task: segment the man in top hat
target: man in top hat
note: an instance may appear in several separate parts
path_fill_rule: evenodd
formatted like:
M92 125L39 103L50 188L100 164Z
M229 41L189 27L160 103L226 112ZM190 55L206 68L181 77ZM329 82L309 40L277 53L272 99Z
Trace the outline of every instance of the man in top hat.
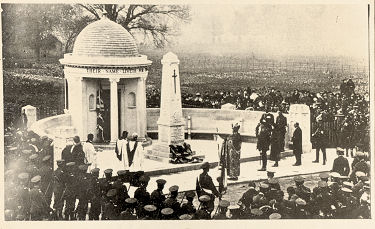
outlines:
M58 220L62 219L62 212L64 204L63 196L65 188L66 178L67 175L64 168L65 166L65 161L63 160L57 160L57 166L58 166L54 172L53 170L52 179L52 187L54 199L54 203L53 207L55 211L55 216Z
M142 175L139 180L140 184L140 187L136 189L136 190L134 193L134 198L136 198L138 200L137 217L140 218L144 217L144 206L149 204L150 202L150 195L147 191L147 186L150 179L151 178L146 175Z
M89 214L89 220L99 220L99 216L101 212L101 191L100 187L99 174L100 170L99 168L95 168L91 170L91 183L89 191L89 195L91 206Z
M166 180L162 179L157 179L156 181L157 185L157 189L152 192L150 198L151 202L160 210L163 208L163 203L166 199L165 195L163 194L163 190L166 183Z
M350 167L349 164L348 159L344 157L344 150L341 148L337 148L336 150L338 157L334 160L333 165L331 172L336 172L340 174L342 176L348 176L350 171Z
M296 164L295 162L294 166L300 166L301 164L302 145L302 131L300 127L298 122L297 121L294 125L295 129L293 133L292 139L293 145L293 155L294 153L296 160Z
M31 182L33 186L30 191L30 198L31 206L30 210L31 220L41 220L45 219L49 217L49 213L51 210L46 200L45 199L44 195L40 189L40 185L41 177L38 175L31 179Z
M226 215L228 208L230 204L230 202L226 200L221 200L219 203L218 209L217 213L213 216L213 219L227 219L228 217Z
M180 214L180 204L177 199L178 193L178 189L180 188L176 185L174 185L169 188L170 194L170 196L164 201L163 206L167 208L172 208L174 212L174 218L178 218L177 217L182 214Z
M48 155L42 158L42 165L40 169L39 168L39 173L41 176L41 190L44 194L47 202L49 205L51 202L53 190L52 178L53 170L51 161L51 157L52 156Z
M75 136L73 139L73 145L69 145L67 146L63 149L61 158L67 163L71 162L75 162L77 166L81 164L84 164L85 160L85 153L83 152L83 148L81 143L80 140L79 136Z
M193 191L189 191L184 195L186 195L187 203L183 203L180 210L181 214L186 214L193 215L196 211L196 209L193 203L194 198L195 196L195 192Z
M201 167L204 171L197 177L196 182L196 193L197 191L198 198L204 195L208 195L210 198L208 205L209 205L209 210L211 213L214 208L214 204L215 196L221 199L221 195L217 190L214 184L210 175L208 175L208 172L210 168L210 166L208 162L204 162Z

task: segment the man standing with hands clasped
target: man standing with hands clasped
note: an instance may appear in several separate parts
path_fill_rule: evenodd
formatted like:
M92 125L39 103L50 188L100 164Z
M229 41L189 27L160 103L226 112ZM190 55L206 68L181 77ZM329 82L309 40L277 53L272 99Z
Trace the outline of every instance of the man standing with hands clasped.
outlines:
M297 121L294 125L295 129L293 133L292 141L293 143L293 154L294 154L296 159L296 163L292 166L300 166L301 164L302 145L302 131L300 127L298 122Z

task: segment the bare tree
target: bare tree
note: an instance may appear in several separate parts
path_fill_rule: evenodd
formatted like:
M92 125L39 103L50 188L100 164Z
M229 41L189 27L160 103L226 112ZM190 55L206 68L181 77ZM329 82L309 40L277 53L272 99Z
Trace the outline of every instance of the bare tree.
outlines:
M169 36L175 35L177 32L177 22L188 22L190 19L190 7L183 5L127 5L105 4L80 4L81 7L93 15L96 19L100 19L103 12L106 12L107 18L120 24L131 33L141 32L147 37L152 39L153 43L158 47L163 47L169 40Z

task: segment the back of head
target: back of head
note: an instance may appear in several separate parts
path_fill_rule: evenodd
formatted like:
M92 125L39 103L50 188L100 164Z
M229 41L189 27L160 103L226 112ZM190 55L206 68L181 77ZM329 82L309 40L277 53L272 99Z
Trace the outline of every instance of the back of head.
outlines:
M76 144L80 142L80 137L78 136L74 136L73 139L74 143L76 143Z
M88 141L93 141L94 137L94 135L90 133L90 135L89 133L87 137Z

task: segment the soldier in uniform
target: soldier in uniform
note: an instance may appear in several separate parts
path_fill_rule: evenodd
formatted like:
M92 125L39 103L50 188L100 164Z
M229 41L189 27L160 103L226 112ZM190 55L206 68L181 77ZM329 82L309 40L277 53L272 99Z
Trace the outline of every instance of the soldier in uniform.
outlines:
M133 220L137 219L137 217L134 212L138 201L137 200L136 198L128 198L125 200L127 207L127 209L123 212L122 219Z
M262 168L257 171L266 171L267 163L267 152L269 148L271 142L271 138L272 126L267 124L267 120L261 119L261 122L257 125L256 130L256 136L258 140L257 143L257 148L260 152L262 163Z
M217 190L213 182L211 177L208 175L209 167L209 162L204 162L201 167L203 171L198 177L196 180L196 190L198 197L198 198L204 195L208 195L210 198L208 205L209 207L209 211L212 212L214 208L214 204L215 196L221 199L221 195Z
M300 127L298 122L297 121L294 125L295 129L293 133L292 139L293 145L293 154L294 154L296 159L296 163L292 166L299 166L303 163L301 163L302 145L302 131Z
M173 209L169 208L164 208L161 210L162 218L160 219L169 220L174 219L173 214L173 212L174 214Z
M187 203L182 204L181 209L181 214L186 214L193 215L196 211L196 209L193 203L194 198L195 196L195 192L193 191L188 191L186 194Z
M164 201L163 206L167 208L172 208L174 212L173 215L173 217L177 219L177 218L180 214L180 204L177 200L178 192L179 187L176 185L174 185L169 188L170 194L170 196Z
M17 201L18 199L18 207L20 210L20 214L24 216L27 219L31 218L30 217L30 196L28 184L29 184L29 174L27 173L22 173L18 175L19 181L20 179L20 190L18 194Z
M76 171L76 166L75 162L70 162L66 164L67 174L66 186L63 198L64 198L65 202L65 210L64 214L65 216L65 220L76 220L74 212L76 199L77 191L77 184Z
M64 160L57 160L57 164L58 168L53 172L53 189L54 203L53 208L55 209L55 213L57 220L63 219L62 218L62 212L64 204L63 196L64 194L66 178L66 174L64 170L65 162Z
M77 188L78 191L77 196L79 201L77 207L76 211L78 220L85 220L86 218L86 214L88 210L89 192L90 187L91 183L91 179L90 174L87 173L88 165L84 164L79 166L79 171L80 171L77 177L77 181L79 185Z
M297 196L301 198L307 202L310 200L311 190L307 187L304 184L304 178L300 176L295 176L294 179L296 186L296 192Z
M138 201L137 214L137 216L139 219L144 217L144 206L149 204L150 202L150 195L147 191L147 186L150 179L147 175L142 175L139 180L140 184L140 187L136 189L136 190L134 193L134 199L135 197Z
M206 195L202 195L199 197L200 205L200 206L194 215L193 219L211 219L211 214L212 210L209 208L211 208L210 203L211 199L210 196Z
M51 166L50 160L51 156L50 155L46 155L48 156L43 157L42 162L43 163L41 169L40 167L39 172L41 176L41 190L44 194L47 202L49 206L51 203L53 189L52 191L52 179L53 169Z
M248 190L243 194L238 203L241 207L244 212L249 212L251 204L252 204L253 198L254 196L258 194L258 191L254 188L256 187L255 183L251 181L249 184L249 190Z
M130 197L128 194L126 186L124 185L120 179L118 179L118 180L114 182L113 187L114 188L117 190L118 201L117 204L120 211L121 212L125 210L126 210L126 205L125 200Z
M108 169L104 170L105 179L104 179L100 181L101 199L101 207L103 211L102 212L102 219L104 219L108 216L106 216L105 205L108 191L112 189L113 187L113 180L112 175L113 169Z
M117 206L118 199L117 198L117 190L115 189L111 189L107 192L106 196L107 198L105 202L105 210L104 208L105 214L105 219L108 220L116 220L118 219L120 214L119 210Z
M99 179L99 173L100 169L99 168L95 168L91 170L91 183L89 191L89 196L91 204L91 206L89 214L89 220L99 220L99 216L101 213L101 192Z
M148 220L149 220L158 219L156 218L157 216L156 212L157 208L155 205L145 205L144 208L145 212L145 216L141 219Z
M327 136L326 132L323 128L323 126L321 122L318 122L318 126L316 130L312 135L313 138L315 143L316 151L316 159L312 162L315 163L319 163L319 153L321 149L323 156L323 165L327 164L326 163L326 142Z
M30 206L31 206L30 210L31 220L42 220L48 218L49 218L49 213L51 209L50 208L44 196L44 195L40 189L40 186L41 176L37 175L31 179L31 183L34 185L30 191Z
M331 172L336 172L340 174L342 176L348 176L350 171L350 167L349 164L348 159L344 157L344 150L341 148L337 148L336 150L338 157L334 160L333 165Z
M165 195L163 194L163 190L166 182L167 181L163 179L160 179L156 180L157 185L157 189L152 192L151 195L150 199L154 206L155 205L159 210L160 211L163 207L163 203L166 199Z

